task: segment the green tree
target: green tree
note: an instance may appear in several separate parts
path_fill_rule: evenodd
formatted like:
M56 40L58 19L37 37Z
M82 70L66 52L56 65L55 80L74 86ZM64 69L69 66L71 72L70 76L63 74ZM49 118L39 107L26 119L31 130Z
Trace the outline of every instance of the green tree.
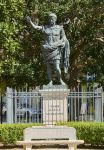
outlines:
M1 58L0 65L0 83L1 87L5 86L17 86L24 85L26 82L30 85L41 85L47 83L47 77L45 67L42 60L41 45L40 41L43 41L42 33L38 32L31 28L31 26L26 22L25 18L27 15L31 16L32 20L40 24L45 24L47 20L48 12L55 12L58 17L58 23L62 23L65 18L70 18L70 23L65 28L66 35L69 40L71 45L70 66L69 72L71 77L66 81L68 85L73 86L77 86L77 80L79 79L83 80L84 76L89 70L90 74L96 73L96 82L104 84L104 68L103 70L104 62L104 29L103 25L104 23L104 15L103 6L104 6L103 2L98 2L94 0L75 0L77 1L63 0L58 1L56 0L51 1L45 0L30 0L32 1L26 0L7 0L0 2L0 60Z

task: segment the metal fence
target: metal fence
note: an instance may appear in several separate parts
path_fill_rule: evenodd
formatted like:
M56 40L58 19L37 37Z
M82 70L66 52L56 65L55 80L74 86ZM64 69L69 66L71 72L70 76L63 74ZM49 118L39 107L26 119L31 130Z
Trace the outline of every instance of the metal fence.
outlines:
M3 99L2 104L2 110L0 114L0 118L2 115L2 122L5 123L44 123L44 119L48 118L48 123L52 117L51 122L64 121L98 121L102 122L103 120L103 93L98 91L88 92L69 92L67 96L66 95L66 100L62 97L64 91L56 91L57 98L55 98L55 93L51 93L51 102L49 97L50 93L48 93L48 99L47 99L38 91L28 91L22 92L24 91L17 91L15 90L11 92L9 91ZM48 115L47 117L45 116ZM60 118L62 119L57 119Z
M29 123L34 122L40 123L44 122L42 120L43 111L41 110L43 110L42 106L43 108L42 103L42 99L41 95L37 92L15 92L14 97L13 95L14 105L14 122L17 123L24 123L31 122Z
M101 92L97 92L97 91L95 92L71 92L68 97L68 118L69 116L68 120L71 121L101 121L102 123L103 119L103 93Z

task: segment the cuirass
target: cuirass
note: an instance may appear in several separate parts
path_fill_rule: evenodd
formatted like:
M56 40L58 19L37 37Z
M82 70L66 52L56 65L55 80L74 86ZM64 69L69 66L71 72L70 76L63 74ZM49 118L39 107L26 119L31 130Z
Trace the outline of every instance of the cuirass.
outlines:
M50 44L51 45L57 43L60 39L60 33L61 29L60 26L56 25L57 26L51 27L45 26L43 31L44 35L44 39L45 41L43 42Z
M60 28L56 26L57 27L53 27L49 28L47 27L44 32L45 35L50 36L48 35L52 35L55 36L53 35L57 36L60 35Z

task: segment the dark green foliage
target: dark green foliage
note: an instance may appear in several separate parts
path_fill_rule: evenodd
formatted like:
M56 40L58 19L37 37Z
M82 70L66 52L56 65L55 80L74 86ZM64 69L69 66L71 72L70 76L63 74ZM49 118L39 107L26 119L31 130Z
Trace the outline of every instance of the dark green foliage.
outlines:
M104 123L97 123L93 122L95 123L89 122L62 122L64 123L59 123L56 125L61 126L59 125L63 126L63 125L72 127L76 128L77 134L77 138L80 139L84 140L85 142L85 144L91 144L91 146L103 146L104 144ZM40 127L40 124L9 124L11 125L7 124L4 124L0 125L0 142L4 143L5 144L12 144L12 145L16 143L17 140L23 140L23 130L28 127L34 126L38 126L39 125Z
M58 123L58 125L64 125L76 128L77 134L77 138L80 139L84 140L85 142L85 144L91 144L91 146L103 146L104 144L104 123L87 122L64 122L62 123Z
M70 18L70 24L64 26L67 37L71 44L70 67L69 71L70 73L70 79L66 82L71 86L75 86L77 82L77 78L83 80L83 76L87 73L88 69L90 74L95 73L96 77L96 82L101 83L103 86L104 80L104 68L103 70L104 62L104 26L103 28L104 20L104 13L103 6L104 6L102 1L86 0L59 0L61 1L54 0L50 1L46 0L30 0L32 1L26 0L8 0L0 2L0 60L1 58L0 65L0 85L3 89L4 86L19 86L23 85L27 83L34 86L43 84L47 83L46 68L43 62L41 48L41 41L43 40L42 33L38 31L36 31L26 22L25 18L27 15L31 16L34 23L35 21L41 25L47 23L47 17L49 12L55 12L58 17L57 24L63 23L65 18Z
M41 124L9 124L11 125L7 124L4 124L0 125L0 142L1 142L5 144L12 144L12 145L16 143L17 140L23 140L23 130L28 127L34 126L38 126Z

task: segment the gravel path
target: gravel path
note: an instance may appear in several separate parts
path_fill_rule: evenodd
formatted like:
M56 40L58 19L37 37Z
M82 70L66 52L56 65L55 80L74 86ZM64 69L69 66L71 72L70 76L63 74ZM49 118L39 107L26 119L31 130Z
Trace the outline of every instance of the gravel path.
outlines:
M37 149L31 149L34 150L68 150L68 147L67 149L65 148L43 148L45 149L41 148L42 149L39 148ZM7 149L3 148L0 148L0 150L24 150L21 148L11 148ZM79 150L104 150L104 149L76 149Z

